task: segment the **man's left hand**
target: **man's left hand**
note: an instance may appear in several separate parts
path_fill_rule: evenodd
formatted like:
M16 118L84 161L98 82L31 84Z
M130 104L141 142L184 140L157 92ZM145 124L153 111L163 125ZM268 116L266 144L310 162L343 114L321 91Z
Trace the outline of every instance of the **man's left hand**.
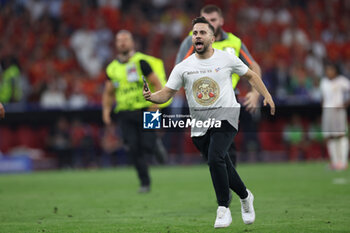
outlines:
M245 97L245 100L243 104L246 108L246 110L252 114L256 112L257 110L258 105L259 101L259 96L260 96L258 92L254 91L249 91Z

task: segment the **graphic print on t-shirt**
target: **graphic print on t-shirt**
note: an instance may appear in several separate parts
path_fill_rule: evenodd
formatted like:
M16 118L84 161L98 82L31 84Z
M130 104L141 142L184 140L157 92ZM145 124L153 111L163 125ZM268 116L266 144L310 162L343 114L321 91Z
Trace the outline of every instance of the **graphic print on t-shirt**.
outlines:
M208 77L202 77L194 82L192 90L193 90L193 95L196 102L204 106L208 106L213 104L218 98L220 94L220 90L219 86L216 81Z

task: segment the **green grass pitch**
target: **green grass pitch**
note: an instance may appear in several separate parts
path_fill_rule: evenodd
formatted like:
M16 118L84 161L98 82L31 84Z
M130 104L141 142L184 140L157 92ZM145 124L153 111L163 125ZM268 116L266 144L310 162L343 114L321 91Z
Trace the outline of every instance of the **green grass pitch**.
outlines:
M169 167L151 167L153 183L152 192L148 194L137 194L138 184L135 171L130 168L121 168L105 170L37 172L30 174L0 175L0 233L31 232L158 232L258 232L299 232L350 232L350 171L340 172L329 171L324 163L288 163L284 164L253 164L239 165L238 170L245 183L255 196L256 222L252 225L244 225L241 218L239 201L236 195L231 204L233 222L229 228L213 230L217 206L207 166Z

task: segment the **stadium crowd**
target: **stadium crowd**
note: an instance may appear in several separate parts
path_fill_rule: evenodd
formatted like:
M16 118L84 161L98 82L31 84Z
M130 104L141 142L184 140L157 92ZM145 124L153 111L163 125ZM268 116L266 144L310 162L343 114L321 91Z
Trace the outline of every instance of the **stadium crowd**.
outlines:
M0 5L0 58L3 72L12 64L16 64L19 68L21 75L17 88L23 91L10 100L40 103L44 106L53 106L60 107L68 104L74 107L100 103L102 85L105 78L104 69L106 65L114 56L114 34L121 29L130 30L135 36L140 51L163 59L168 73L173 66L175 57L180 41L188 34L190 21L204 4L212 1L180 1L158 0L126 1L91 0L85 1L49 0L21 0L11 1L1 0ZM350 24L350 3L344 0L330 1L323 0L299 1L286 0L282 1L236 1L223 0L214 2L224 10L225 22L224 30L233 32L243 40L263 70L263 79L278 100L290 102L312 100L319 101L318 85L323 73L323 61L326 59L340 63L345 76L350 76ZM10 102L4 97L1 102Z
M189 34L191 20L196 16L203 5L212 3L222 8L225 18L225 29L240 37L262 68L262 78L276 101L277 105L302 105L320 102L321 97L319 89L320 80L324 74L324 61L328 60L339 64L344 75L350 78L350 12L350 2L345 0L283 0L279 1L267 0L256 1L250 0L209 0L201 1L139 0L80 0L76 1L60 0L0 0L0 72L2 73L0 81L0 102L36 103L45 108L65 108L78 109L90 106L100 106L103 87L105 79L105 67L114 56L114 34L121 29L126 29L132 32L135 38L138 50L163 59L167 73L173 68L177 51L183 38ZM244 82L239 82L239 88L242 95L248 90ZM14 86L4 86L5 74ZM15 88L11 92L4 91L5 88Z

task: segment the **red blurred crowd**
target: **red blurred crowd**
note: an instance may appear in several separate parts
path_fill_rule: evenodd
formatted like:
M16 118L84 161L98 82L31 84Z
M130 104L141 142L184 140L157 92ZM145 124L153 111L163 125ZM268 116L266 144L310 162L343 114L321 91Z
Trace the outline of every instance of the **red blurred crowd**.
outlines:
M135 1L115 0L81 0L77 1L59 0L18 0L12 1L0 0L0 61L8 61L17 63L22 74L20 83L22 92L21 99L25 102L39 102L43 106L62 106L83 107L87 105L100 104L101 92L105 78L104 68L114 56L114 34L121 29L128 29L134 34L139 50L163 59L168 73L173 69L176 54L182 39L187 35L191 25L191 19L197 16L202 5L214 3L222 8L225 18L224 30L232 32L241 38L262 68L264 80L274 95L283 102L303 100L319 100L318 83L323 74L323 63L325 59L340 63L344 74L350 78L350 2L343 0L328 1L324 0L284 0L278 1L268 0L254 1L250 0L192 1L146 0ZM244 94L245 84L241 84L242 94Z
M201 8L207 4L215 4L222 8L225 17L224 30L229 31L240 37L262 69L263 79L278 105L301 105L319 103L320 99L319 83L324 74L323 63L327 60L337 63L346 77L350 77L350 9L350 1L342 0L259 0L206 0L202 1L140 0L79 0L75 1L61 0L0 0L0 74L11 65L17 66L20 72L17 96L9 102L36 103L45 108L83 108L89 106L100 106L105 77L104 67L115 57L114 36L119 29L127 29L133 33L138 50L163 59L168 75L174 66L175 58L181 42L188 34L191 28L191 20L198 15ZM325 154L319 127L306 119L301 123L293 118L290 122L281 119L273 123L265 122L258 127L258 135L252 136L248 133L241 133L237 140L244 140L248 148L238 148L248 153L262 150L273 151L280 151L287 148L289 159L296 160L302 152L306 158L314 154ZM241 97L248 91L248 85L240 81L239 86ZM17 143L1 146L5 152ZM43 135L43 139L49 135L48 128ZM96 147L101 148L102 142ZM48 142L47 147L53 146ZM2 81L0 75L0 89ZM10 131L9 135L16 135ZM27 140L32 137L23 137ZM177 98L176 103L182 99Z

